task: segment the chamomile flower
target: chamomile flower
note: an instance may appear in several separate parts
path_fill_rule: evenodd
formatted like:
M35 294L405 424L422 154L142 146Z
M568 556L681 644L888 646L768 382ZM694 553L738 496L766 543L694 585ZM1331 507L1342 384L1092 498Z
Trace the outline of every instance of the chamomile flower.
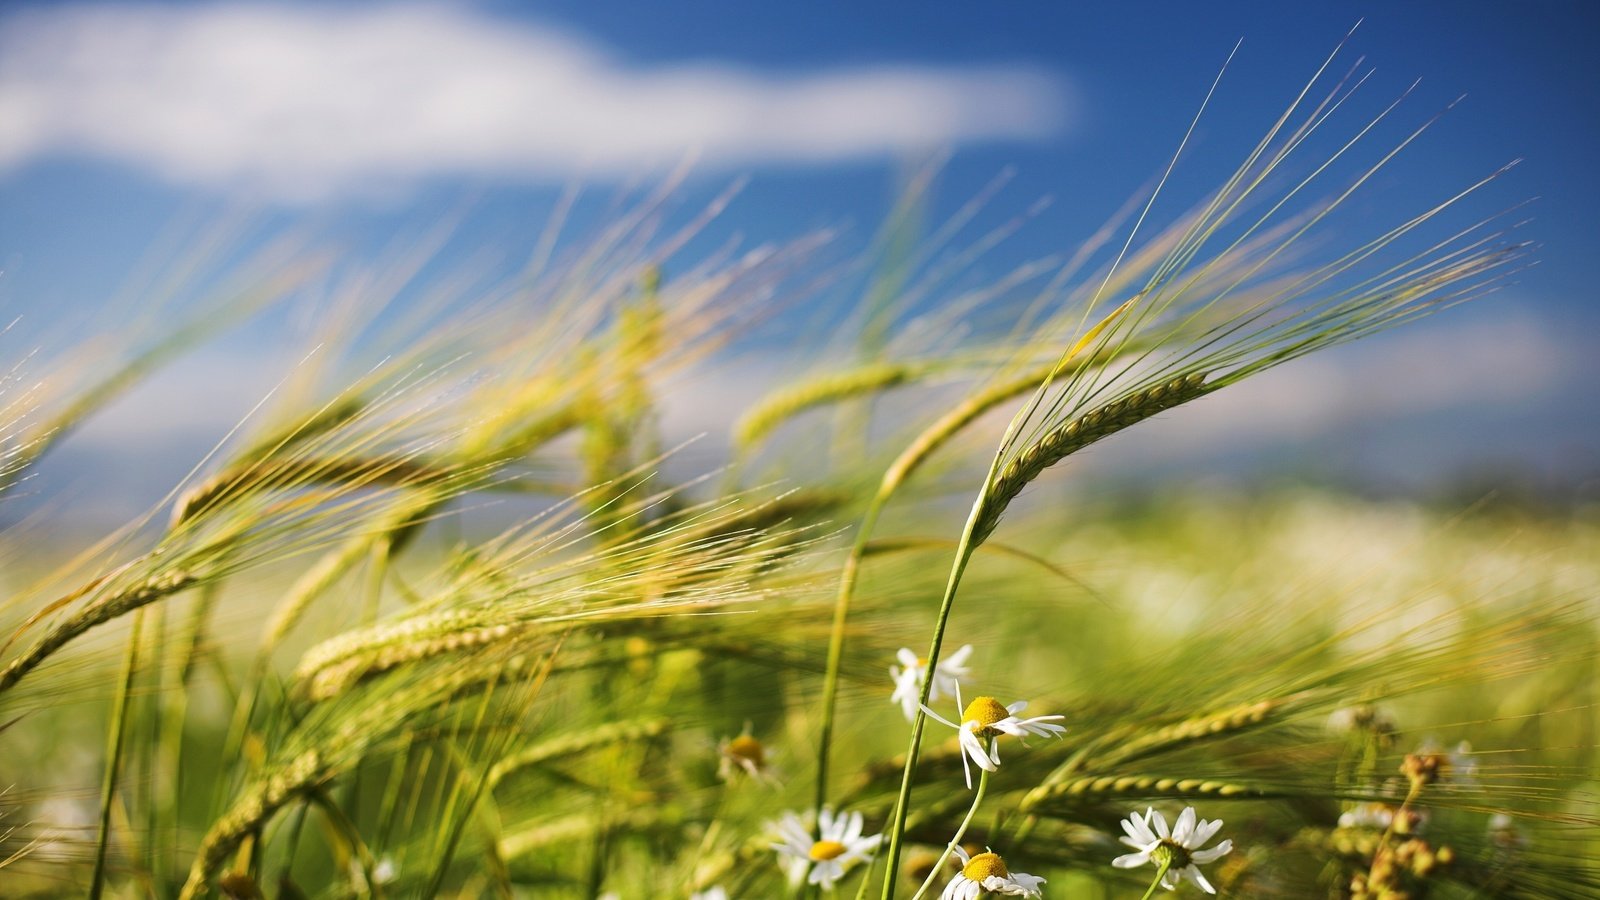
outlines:
M1027 701L1019 701L1003 707L994 697L980 696L965 706L960 725L945 719L926 706L921 707L929 716L950 727L956 728L963 753L963 763L968 787L972 787L969 759L985 771L996 771L1000 763L996 739L1003 734L1023 738L1027 736L1057 737L1066 731L1065 727L1052 723L1065 717L1060 715L1043 716L1023 719L1016 716L1028 706ZM956 695L959 704L959 689Z
M901 648L896 654L901 666L890 666L890 672L896 686L890 700L900 703L906 720L913 721L917 711L923 680L928 674L927 660L916 656L909 648ZM967 680L970 673L965 664L972 652L972 646L968 643L937 663L934 668L929 696L930 703L942 696L955 696L959 690L959 685Z
M1201 849L1217 832L1224 823L1220 820L1210 821L1198 819L1193 807L1185 807L1170 831L1163 815L1149 807L1143 816L1135 812L1120 823L1127 835L1119 840L1138 851L1115 858L1112 864L1119 868L1132 868L1148 863L1167 867L1161 878L1162 886L1173 891L1185 877L1193 881L1205 892L1215 894L1216 890L1198 869L1198 864L1207 864L1231 852L1232 842L1226 839L1212 849Z
M689 900L730 900L727 893L721 886L715 886L702 892L698 892L691 894Z
M1040 887L1047 879L1020 872L1010 872L1001 855L991 852L969 855L961 846L952 847L962 863L962 869L946 886L939 900L973 900L984 893L1034 897L1043 897Z
M741 772L756 780L771 784L778 784L777 773L771 764L770 751L752 735L748 722L743 732L735 737L722 740L718 745L719 757L718 775L725 780L731 779Z
M863 818L860 812L836 815L825 806L820 812L818 836L814 837L801 819L792 812L787 812L772 827L780 841L771 845L777 852L793 883L804 882L830 888L842 877L852 863L869 860L879 842L879 835L863 836Z

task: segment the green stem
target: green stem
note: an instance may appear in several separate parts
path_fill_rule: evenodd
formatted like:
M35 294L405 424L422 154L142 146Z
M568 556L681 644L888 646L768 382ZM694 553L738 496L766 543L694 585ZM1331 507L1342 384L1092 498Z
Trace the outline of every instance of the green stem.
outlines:
M1170 868L1171 862L1170 858L1160 863L1160 864L1155 878L1141 900L1149 900L1161 884L1163 878Z
M843 568L830 637L829 655L824 686L822 731L818 757L818 779L815 806L819 810L826 803L828 764L832 736L839 670L841 665L845 626L861 562L882 510L901 485L943 444L1001 402L1054 377L1064 360L1043 371L1032 370L1021 377L992 386L972 396L932 424L904 449L883 474L877 490L866 509L853 546ZM999 467L998 453L986 480L985 495ZM1071 359L1088 344L1081 340L1066 356ZM1017 423L1014 419L1006 437L1008 443ZM1090 336L1098 333L1103 324L1090 331Z
M150 829L152 843L162 839L175 840L180 831L179 798L185 794L182 779L183 741L190 695L190 684L204 640L208 618L216 602L220 586L214 584L203 587L196 597L183 631L179 634L175 665L160 670L164 686L161 695L165 705L157 715L162 724L158 752L162 761L160 768L167 780L159 798L152 807L159 815L160 827ZM150 868L152 879L158 886L171 883L174 858L163 849L151 857Z
M151 645L145 665L150 671L155 691L143 704L144 710L134 716L134 723L148 733L136 732L125 738L138 751L140 770L143 774L138 802L142 803L145 813L143 852L143 871L157 884L158 858L161 854L161 829L160 811L166 797L176 796L176 787L164 791L160 783L163 772L175 773L175 769L164 767L161 751L168 739L165 711L170 705L166 703L167 639L165 604L157 604L149 609L147 628L151 633Z
M279 884L289 881L291 877L295 860L300 844L300 840L310 801L299 803L292 814L285 842L285 854L279 870Z
M823 689L821 733L818 754L814 809L820 811L827 801L829 757L834 728L836 701L845 635L845 628L861 561L888 494L881 491L874 496L865 513L854 543L844 564L832 622L826 671Z
M919 900L937 879L955 847L959 845L984 797L990 774L989 770L982 769L972 805L952 838L930 872L926 879L913 896L912 900ZM991 738L989 749L992 754L995 739Z
M874 849L856 893L855 900L866 900L868 889L873 880L876 867L880 859L880 855L883 845L881 834L878 844Z
M347 852L354 867L361 875L360 882L352 886L357 897L371 897L375 886L374 873L377 861L355 824L329 793L321 788L314 788L308 794L308 799L322 814L332 834L343 840ZM436 891L423 896L438 896ZM259 853L257 859L264 857L265 853Z
M926 721L926 715L921 708L927 704L934 678L923 678L918 711L914 720L895 809L882 899L891 900L898 873L898 860L901 852L914 774L920 751L920 743ZM955 596L965 570L977 546L974 536L978 522L984 510L999 458L998 454L967 518L947 584L943 594L932 640L926 657L928 673L936 671L943 639Z
M90 900L99 900L104 889L105 866L110 836L111 821L115 790L120 776L120 765L133 682L136 677L144 611L140 610L134 617L123 668L119 692L113 714L107 750L108 756L102 781L99 830L89 893Z

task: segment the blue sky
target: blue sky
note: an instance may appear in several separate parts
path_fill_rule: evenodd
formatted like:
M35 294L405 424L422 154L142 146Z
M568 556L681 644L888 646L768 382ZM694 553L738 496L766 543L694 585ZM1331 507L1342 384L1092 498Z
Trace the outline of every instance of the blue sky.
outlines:
M1291 372L1285 383L1339 399L1413 378L1417 367L1456 366L1454 381L1428 369L1430 407L1396 405L1336 467L1415 481L1424 470L1504 466L1589 484L1600 438L1590 386L1600 374L1596 210L1600 208L1600 72L1592 48L1600 33L1600 4L1585 2L1082 3L1074 2L921 3L559 2L537 4L5 4L0 22L0 313L24 316L38 334L68 330L122 289L174 222L202 222L248 208L253 235L311 222L354 254L369 253L451 211L468 209L449 253L523 239L573 181L609 186L698 154L685 208L743 174L752 177L720 226L758 240L792 238L813 227L841 226L863 245L890 208L908 166L935 150L947 153L927 217L937 223L1009 166L1015 173L977 225L1001 223L1048 196L1055 202L984 262L990 274L1072 247L1162 169L1220 65L1244 39L1170 189L1175 201L1196 196L1228 172L1346 31L1364 17L1343 58L1363 56L1376 73L1362 92L1378 107L1421 78L1400 120L1413 126L1464 93L1467 98L1383 174L1353 213L1417 210L1519 157L1483 210L1529 198L1539 261L1513 288L1439 326L1464 345L1429 338L1353 352L1315 378ZM1332 414L1319 422L1259 427L1262 441L1304 448L1348 420Z

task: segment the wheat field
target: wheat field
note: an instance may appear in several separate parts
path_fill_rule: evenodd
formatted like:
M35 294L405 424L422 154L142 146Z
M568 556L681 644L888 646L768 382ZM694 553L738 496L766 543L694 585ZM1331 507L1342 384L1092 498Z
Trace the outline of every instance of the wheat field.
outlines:
M1600 530L1592 509L1537 509L1484 497L1428 504L1296 487L1242 492L1081 484L1072 456L1116 452L1122 431L1160 432L1167 414L1311 354L1492 297L1532 259L1509 166L1426 208L1346 211L1395 153L1427 153L1429 118L1385 101L1365 113L1343 61L1329 60L1223 181L1191 203L1152 188L1090 237L1062 237L1062 258L970 289L947 289L994 238L954 222L908 242L887 222L889 253L841 264L825 231L755 248L688 250L707 219L739 214L721 197L683 226L665 224L670 183L501 284L431 274L410 258L369 272L300 248L243 262L212 299L143 337L42 356L0 334L0 514L72 432L169 360L311 288L327 293L332 314L270 394L143 515L98 535L52 527L53 508L2 520L0 553L0 895L122 897L1148 897L1165 884L1182 894L1298 898L1580 898L1600 896L1595 710ZM715 410L720 433L682 443L665 420L735 359L769 352L755 337L837 283L841 269L865 274L857 304L839 328L791 331L776 385L742 408ZM1411 115L1400 142L1375 143L1371 126ZM1488 192L1505 213L1481 217L1463 208Z

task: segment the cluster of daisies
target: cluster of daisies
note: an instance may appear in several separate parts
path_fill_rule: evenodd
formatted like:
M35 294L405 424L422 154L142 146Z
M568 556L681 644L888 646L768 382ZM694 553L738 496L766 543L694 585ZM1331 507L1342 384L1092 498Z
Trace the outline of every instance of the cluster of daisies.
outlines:
M899 664L889 669L895 685L891 698L910 722L919 711L957 731L967 786L972 789L972 765L987 773L997 772L1002 762L997 748L1001 736L1054 738L1066 732L1060 714L1023 718L1026 700L1004 705L991 696L979 696L963 705L960 686L970 680L969 660L973 648L967 644L932 668L906 648L897 654ZM854 864L871 861L882 842L882 834L866 834L861 813L837 812L825 807L817 812L815 827L792 811L771 824L773 847L792 885L807 884L830 890ZM1199 819L1193 808L1185 808L1171 827L1161 813L1153 808L1131 814L1121 825L1125 835L1119 839L1135 852L1116 857L1111 863L1120 868L1156 865L1159 885L1173 891L1186 879L1208 893L1217 893L1198 868L1231 852L1233 842L1226 840L1209 849L1203 848L1220 830L1222 822ZM959 832L947 847L917 896L921 898L951 855L957 858L961 869L946 885L939 900L974 900L984 894L1042 898L1044 878L1010 869L1002 856L992 850L974 854L961 846ZM747 733L722 745L725 766L763 778L764 757L759 743ZM919 701L926 681L929 703L949 697L961 711L959 721L951 721ZM726 897L718 888L717 893L695 896Z

